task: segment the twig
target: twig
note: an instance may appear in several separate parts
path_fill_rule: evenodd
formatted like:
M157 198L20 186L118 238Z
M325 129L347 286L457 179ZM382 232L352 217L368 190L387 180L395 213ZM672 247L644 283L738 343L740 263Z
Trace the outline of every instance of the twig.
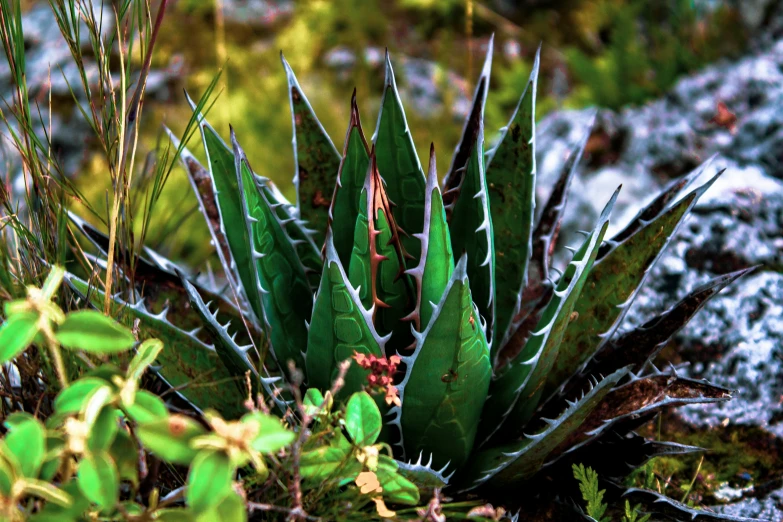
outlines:
M247 505L250 513L257 511L270 511L289 514L289 519L301 519L311 521L322 521L320 517L309 515L300 508L289 508L267 504L252 502L248 502Z

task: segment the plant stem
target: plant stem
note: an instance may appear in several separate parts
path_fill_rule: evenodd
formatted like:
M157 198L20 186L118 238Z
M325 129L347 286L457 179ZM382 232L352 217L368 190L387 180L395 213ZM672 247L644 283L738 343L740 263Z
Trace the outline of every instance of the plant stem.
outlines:
M60 384L63 389L67 387L68 383L66 371L63 359L58 344L47 336L47 344L53 360L55 368Z

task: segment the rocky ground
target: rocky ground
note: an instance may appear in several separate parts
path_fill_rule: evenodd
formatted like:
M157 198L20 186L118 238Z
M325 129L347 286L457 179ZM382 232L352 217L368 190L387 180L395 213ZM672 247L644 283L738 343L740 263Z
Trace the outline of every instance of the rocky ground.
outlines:
M588 229L614 187L624 184L615 213L615 230L638 211L669 180L684 174L715 155L699 181L703 182L723 168L725 172L701 200L654 269L626 319L625 328L641 322L683 297L688 291L716 275L754 266L758 268L713 299L675 338L685 374L705 378L734 390L734 400L726 403L685 408L677 415L689 427L703 430L718 425L760 427L779 439L783 436L783 109L783 39L763 45L753 54L733 63L719 63L680 81L666 98L618 113L599 111L588 147L591 151L581 175L572 185L566 229ZM556 175L567 151L583 135L593 111L565 111L549 115L538 125L539 174L542 195ZM726 513L783 521L783 478L725 496L734 502L715 508Z

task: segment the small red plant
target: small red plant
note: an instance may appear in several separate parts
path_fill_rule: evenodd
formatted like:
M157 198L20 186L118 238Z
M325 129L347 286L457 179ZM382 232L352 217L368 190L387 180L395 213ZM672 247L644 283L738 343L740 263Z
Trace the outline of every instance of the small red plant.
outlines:
M368 385L371 392L381 392L385 393L385 400L387 404L400 406L400 401L397 388L393 384L394 376L401 361L400 357L395 355L388 358L382 357L355 352L353 358L360 367L371 371L367 377Z

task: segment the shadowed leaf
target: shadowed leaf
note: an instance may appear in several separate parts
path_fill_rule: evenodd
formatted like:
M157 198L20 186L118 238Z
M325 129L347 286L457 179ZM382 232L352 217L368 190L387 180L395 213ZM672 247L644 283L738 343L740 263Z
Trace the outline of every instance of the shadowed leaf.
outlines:
M606 343L624 317L654 264L698 199L714 182L717 176L699 188L693 191L626 240L595 264L582 293L574 309L578 316L569 325L564 336L559 356L547 380L545 396L551 396L577 369Z
M557 358L562 337L570 321L574 320L573 309L587 279L609 223L610 214L618 194L619 188L604 209L596 227L586 239L569 264L559 282L552 298L545 310L539 323L520 354L505 367L493 380L490 390L491 399L485 406L482 416L481 428L482 442L486 442L490 437L506 441L519 434L538 406L547 376Z
M532 253L532 236L534 219L536 166L535 161L535 105L540 53L539 49L527 86L511 119L503 131L498 145L490 152L487 160L486 175L489 191L489 207L495 232L494 243L496 262L496 282L497 334L492 344L493 361L496 360L502 341L508 338L512 318L518 314L521 306L520 295L527 286L529 261Z
M308 222L314 230L316 244L322 244L328 224L329 208L338 173L341 158L339 153L316 116L301 88L290 66L281 53L281 60L285 69L288 83L288 90L292 117L295 170L294 183L297 189L297 207L300 217Z

